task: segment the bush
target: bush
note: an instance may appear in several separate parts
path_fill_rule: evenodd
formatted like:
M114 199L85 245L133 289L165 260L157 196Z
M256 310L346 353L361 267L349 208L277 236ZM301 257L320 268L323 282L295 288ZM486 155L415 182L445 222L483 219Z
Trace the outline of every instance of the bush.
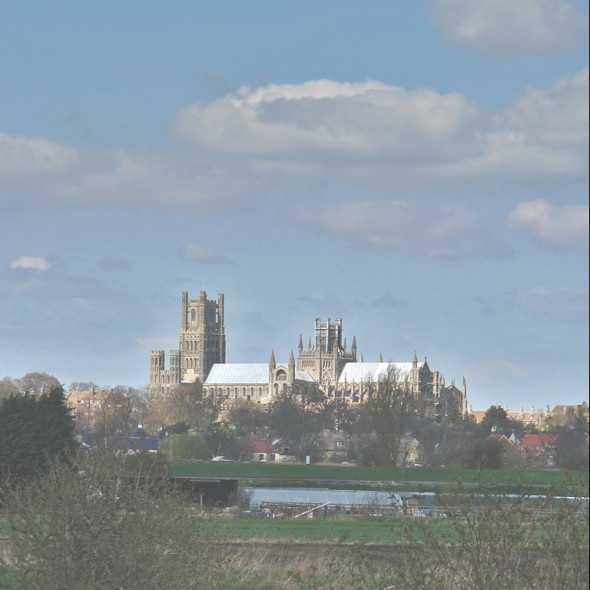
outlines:
M168 479L156 473L156 469L130 469L126 459L91 454L74 463L73 468L62 463L52 463L45 477L19 484L7 491L3 501L12 545L11 556L16 568L18 587L30 590L85 590L105 588L130 590L152 588L176 590L180 588L215 588L216 564L212 542L215 538L213 527L192 519L191 505L168 486Z

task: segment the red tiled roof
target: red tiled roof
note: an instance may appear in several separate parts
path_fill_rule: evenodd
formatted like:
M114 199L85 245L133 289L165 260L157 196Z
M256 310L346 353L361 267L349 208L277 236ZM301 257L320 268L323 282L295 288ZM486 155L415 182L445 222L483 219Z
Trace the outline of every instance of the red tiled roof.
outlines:
M526 447L542 447L554 444L556 439L556 435L544 434L526 434L522 441L522 445Z
M252 439L244 441L244 446L252 452L257 453L276 453L277 449L274 447L270 441L263 439Z

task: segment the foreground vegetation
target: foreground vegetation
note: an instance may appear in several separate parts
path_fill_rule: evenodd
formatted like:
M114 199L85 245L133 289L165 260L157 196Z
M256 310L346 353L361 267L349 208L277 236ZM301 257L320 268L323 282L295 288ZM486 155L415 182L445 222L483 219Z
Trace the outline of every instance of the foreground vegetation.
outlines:
M15 590L174 590L181 589L313 590L361 589L387 590L588 589L588 473L531 471L369 468L356 466L187 462L167 463L165 458L148 455L119 455L106 451L77 451L73 424L60 387L38 396L11 396L0 404L0 555L0 587ZM333 484L393 486L396 479L412 481L411 486L438 484L446 490L439 498L445 518L418 518L411 510L389 519L242 519L229 516L228 511L204 513L197 501L180 493L169 473L181 476L225 477L246 480ZM580 503L557 499L564 491L585 499ZM543 490L544 498L532 507L530 494ZM501 497L499 488L510 488L511 497Z
M151 590L187 588L273 590L399 589L478 590L519 587L533 590L576 589L588 588L588 505L549 500L533 512L525 494L507 504L492 494L483 505L475 494L456 494L445 509L445 519L417 518L405 513L395 518L331 518L325 519L241 518L222 513L205 513L168 485L164 466L148 457L119 457L98 453L86 453L66 462L51 463L44 477L27 480L3 489L1 530L7 544L0 553L0 586L16 590L117 588Z

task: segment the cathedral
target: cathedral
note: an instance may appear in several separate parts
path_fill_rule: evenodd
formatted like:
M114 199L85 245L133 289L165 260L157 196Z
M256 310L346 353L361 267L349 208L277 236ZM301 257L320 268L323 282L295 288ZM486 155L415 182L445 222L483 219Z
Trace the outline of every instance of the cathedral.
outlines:
M362 357L358 361L356 336L349 349L343 334L343 319L328 320L315 319L313 335L305 348L301 334L299 338L297 360L292 351L288 363L277 363L273 351L267 363L225 363L224 294L220 293L217 300L208 300L206 292L201 290L198 300L189 300L187 292L182 292L179 343L179 349L170 351L170 368L165 369L165 351L151 350L150 391L152 395L164 394L180 384L200 381L203 385L203 394L221 399L244 399L267 405L284 393L306 397L321 395L328 399L341 399L350 404L364 403L379 382L389 378L405 383L418 398L421 416L439 420L453 411L467 416L467 385L464 377L460 389L453 380L448 387L441 373L431 369L426 359L419 362L415 352L410 362L364 362Z
M150 361L150 394L155 395L166 393L183 383L193 383L197 381L204 383L214 365L225 363L226 346L224 322L224 294L220 293L217 300L208 300L206 292L201 291L198 299L189 301L188 292L182 292L181 298L179 342L178 349L170 351L170 369L165 369L165 350L151 350Z

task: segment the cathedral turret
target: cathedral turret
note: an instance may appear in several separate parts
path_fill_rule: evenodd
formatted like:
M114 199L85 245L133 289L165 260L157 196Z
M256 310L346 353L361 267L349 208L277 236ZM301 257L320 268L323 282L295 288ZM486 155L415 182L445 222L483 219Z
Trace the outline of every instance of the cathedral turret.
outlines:
M226 362L226 341L225 337L224 316L224 293L218 293L218 319L219 329L218 350L218 354L219 362L224 363Z
M274 350L272 350L271 353L269 360L269 368L268 372L269 380L269 387L274 383L275 379L276 361L274 353Z
M289 360L288 365L291 383L293 383L295 379L295 361L293 351L291 351Z
M181 295L181 315L180 322L181 332L187 329L188 321L188 292L184 291Z
M302 336L300 333L298 348L299 355L301 355L303 351L303 345Z
M357 347L356 336L353 336L353 340L352 347L351 351L355 361L356 361L357 351Z
M462 412L465 417L468 413L467 408L468 408L467 387L466 379L467 378L463 377L461 392L462 396Z

